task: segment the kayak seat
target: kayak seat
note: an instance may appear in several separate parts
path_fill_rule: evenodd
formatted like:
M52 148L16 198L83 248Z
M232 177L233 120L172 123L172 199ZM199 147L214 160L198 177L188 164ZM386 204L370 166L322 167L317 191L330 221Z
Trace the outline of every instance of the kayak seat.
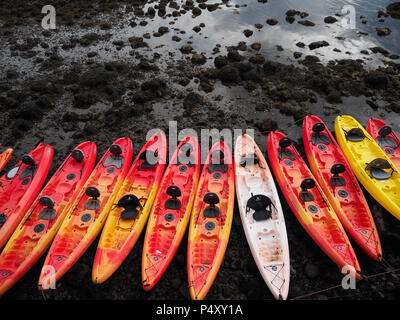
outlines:
M250 198L247 203L246 210L247 212L250 209L254 210L253 217L255 221L260 221L267 220L272 218L272 210L271 208L272 202L270 198L264 195L255 195Z
M130 194L124 196L118 201L117 206L125 209L121 212L121 218L125 220L128 219L132 219L136 218L139 213L139 212L138 208L142 208L140 201L135 195Z
M103 166L106 167L114 166L119 169L122 167L124 160L123 158L118 155L114 156L112 155L108 157L107 158L105 161Z
M85 193L87 196L91 198L92 199L88 199L85 204L85 209L90 210L97 210L100 208L101 204L101 202L96 199L99 197L100 197L100 192L97 188L93 186L88 186L85 192Z
M365 169L366 171L370 171L372 177L378 180L384 180L389 179L392 175L394 171L394 170L388 161L384 159L377 158L369 163L367 165ZM391 173L388 172L383 169L392 169Z
M325 134L322 133L326 128L325 124L321 123L323 122L318 122L313 125L312 130L315 133L311 135L311 141L314 146L321 144L329 145L330 143L329 137Z
M219 172L226 173L228 169L227 163L226 165L224 162L224 153L220 150L216 150L211 154L210 161L208 168L208 172L211 174L218 171Z
M240 166L245 167L248 165L254 165L259 164L259 161L255 154L253 154L246 157L242 157L240 161Z
M179 165L183 164L188 166L191 167L195 164L195 160L193 155L192 155L194 150L193 146L189 143L184 143L180 148L180 152L177 157L177 165Z
M393 138L389 137L380 137L376 139L378 144L381 148L390 147L394 149L396 149L398 146L396 142Z
M333 175L330 180L331 185L335 187L339 187L347 185L346 184L346 182L344 178L339 176L339 174L341 174L345 172L346 171L346 167L342 164L341 163L337 163L332 166L330 171Z
M35 174L36 170L37 167L35 166L28 166L30 167L26 167L22 172L19 178L21 180L23 180L28 177L32 177L33 178Z
M206 218L218 218L216 217L220 216L220 210L216 207L214 206L220 202L218 195L212 192L206 193L203 199L204 202L210 206L206 208L203 213Z
M355 142L359 142L363 141L366 136L365 135L362 129L358 128L352 128L350 131L346 132L346 138L348 141Z
M150 150L143 151L139 158L140 160L144 160L141 164L140 166L143 168L148 169L154 168L156 164L158 159L157 155L157 151L155 152L154 152Z
M311 136L311 141L314 146L319 145L317 144L322 144L329 145L330 143L329 137L327 135L323 134L316 133Z
M84 160L84 153L79 149L74 149L71 154L72 158L76 160L76 161L80 163L81 162Z
M47 220L51 220L55 218L56 214L56 210L52 208L45 208L41 210L38 216L40 218L38 219Z
M315 200L314 195L310 192L307 190L314 188L316 185L315 181L311 178L307 178L303 180L300 186L302 190L299 194L299 197L303 203L308 202L314 201Z
M279 142L280 149L278 149L278 156L279 160L289 159L290 160L295 161L296 159L292 151L291 150L287 150L288 147L292 145L292 141L288 138L287 137L283 137Z
M179 187L174 185L172 185L167 188L166 192L171 198L172 199L168 199L165 203L165 208L172 210L179 210L181 207L181 201L176 198L180 197L182 195L181 191Z
M35 165L35 161L32 156L28 155L30 154L27 154L23 155L21 159L22 163L27 164L25 165L33 166Z
M215 172L219 172L226 173L228 169L228 167L225 163L217 164L210 163L208 168L208 172L211 174Z

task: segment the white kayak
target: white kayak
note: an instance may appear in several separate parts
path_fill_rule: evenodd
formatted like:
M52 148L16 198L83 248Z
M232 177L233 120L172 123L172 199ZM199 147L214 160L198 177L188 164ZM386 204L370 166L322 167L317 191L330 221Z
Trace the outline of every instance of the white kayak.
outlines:
M277 191L271 172L265 159L260 149L251 137L245 134L237 138L234 156L235 164L235 174L236 190L241 219L247 240L253 256L260 272L264 280L275 298L285 300L288 294L290 278L290 266L289 249L285 222L281 205Z

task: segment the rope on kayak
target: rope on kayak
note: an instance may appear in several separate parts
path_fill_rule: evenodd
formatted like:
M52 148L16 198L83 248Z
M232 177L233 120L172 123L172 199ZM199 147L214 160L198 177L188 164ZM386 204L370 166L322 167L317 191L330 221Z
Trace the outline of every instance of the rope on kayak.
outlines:
M338 285L336 285L328 288L313 292L300 296L290 299L291 300L298 300L324 292L326 292L337 288L342 287L342 284ZM398 269L394 269L379 273L363 277L362 281L363 280L366 280L377 277L389 274L393 274L397 279L398 277L393 273L399 272L400 270L400 268L396 268Z

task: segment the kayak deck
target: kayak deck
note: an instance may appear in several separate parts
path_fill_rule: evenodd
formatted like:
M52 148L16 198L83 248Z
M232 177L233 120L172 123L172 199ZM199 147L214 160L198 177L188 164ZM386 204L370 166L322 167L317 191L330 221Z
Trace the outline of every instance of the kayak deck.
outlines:
M274 181L266 161L261 151L250 136L244 135L238 138L236 142L235 153L235 167L236 189L237 198L243 226L250 248L259 270L264 280L276 299L286 299L289 291L290 275L290 268L289 249L285 223L281 205ZM261 202L265 196L272 202L262 210L260 201ZM260 203L260 208L251 208L253 201Z
M351 170L351 168L336 141L321 119L315 116L309 116L305 118L303 125L303 140L307 158L313 173L327 196L334 210L345 229L357 243L368 255L372 259L380 261L382 258L382 251L379 236L371 212L356 178ZM333 169L335 173L331 173Z

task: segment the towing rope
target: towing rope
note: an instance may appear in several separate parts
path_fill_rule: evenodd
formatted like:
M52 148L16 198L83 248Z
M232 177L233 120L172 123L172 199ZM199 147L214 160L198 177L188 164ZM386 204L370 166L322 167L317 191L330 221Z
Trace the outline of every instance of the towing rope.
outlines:
M324 292L332 290L343 286L342 285L341 283L340 285L336 285L328 288L313 292L305 294L301 296L296 297L289 300L299 300L303 298L318 294ZM395 273L400 271L400 268L396 268L398 269L394 269L379 273L363 277L362 280L366 280L377 277L389 274L395 274Z

